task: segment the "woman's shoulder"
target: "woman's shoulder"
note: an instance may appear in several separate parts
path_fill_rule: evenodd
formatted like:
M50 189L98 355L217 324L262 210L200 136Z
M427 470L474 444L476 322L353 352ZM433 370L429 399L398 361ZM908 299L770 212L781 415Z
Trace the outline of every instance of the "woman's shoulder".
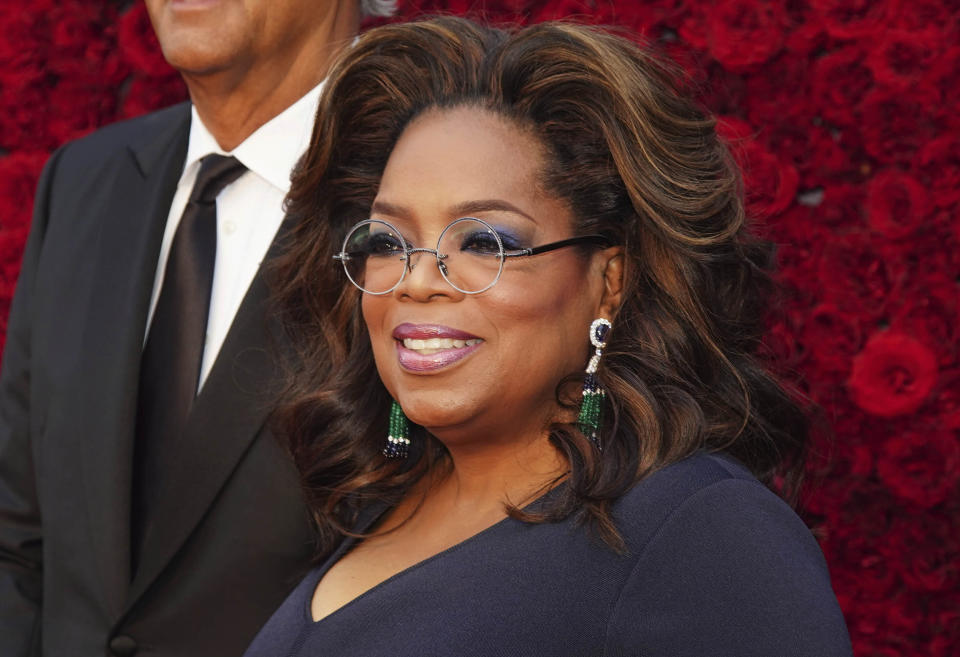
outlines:
M849 641L822 553L808 528L791 508L734 459L721 455L699 454L649 475L624 496L616 507L616 519L632 560L632 571L621 591L610 625L610 647L626 650L659 644L677 654L800 655L850 655ZM636 619L654 613L664 622L638 631Z
M709 524L722 533L742 527L747 518L761 513L772 524L783 524L799 530L806 539L812 540L809 531L790 506L763 484L742 464L734 458L725 454L701 452L683 460L660 469L640 481L617 502L614 512L618 527L633 552L640 550L662 530L664 525L682 519L687 524L698 518Z

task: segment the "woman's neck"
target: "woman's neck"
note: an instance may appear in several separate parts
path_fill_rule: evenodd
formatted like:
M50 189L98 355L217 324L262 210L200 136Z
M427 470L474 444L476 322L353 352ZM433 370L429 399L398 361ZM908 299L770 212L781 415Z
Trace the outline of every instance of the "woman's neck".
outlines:
M474 512L484 509L502 510L504 503L522 507L544 492L566 475L568 464L550 443L547 436L543 435L533 440L520 442L448 445L452 465L445 473L430 477L424 490L425 496L443 499L454 509L462 509Z

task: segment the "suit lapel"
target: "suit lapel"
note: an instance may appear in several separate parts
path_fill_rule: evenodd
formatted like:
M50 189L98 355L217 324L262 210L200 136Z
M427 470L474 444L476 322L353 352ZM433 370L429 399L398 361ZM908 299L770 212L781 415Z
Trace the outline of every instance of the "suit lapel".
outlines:
M183 544L200 521L266 421L276 390L272 384L278 380L267 310L268 292L261 266L244 298L208 377L192 409L183 438L178 444L184 452L170 460L178 466L168 479L173 484L157 505L154 538L144 546L140 566L131 587L129 603L133 604L147 589ZM263 262L267 263L275 255L289 227L284 223Z
M185 158L189 128L189 110L186 104L165 111L144 128L144 138L119 156L127 161L115 166L106 203L94 210L104 216L98 246L93 254L95 269L88 315L83 330L82 370L86 378L76 389L76 436L83 441L80 450L90 528L105 593L105 603L109 612L119 616L129 586L131 474L138 374L143 338L158 254L167 216Z

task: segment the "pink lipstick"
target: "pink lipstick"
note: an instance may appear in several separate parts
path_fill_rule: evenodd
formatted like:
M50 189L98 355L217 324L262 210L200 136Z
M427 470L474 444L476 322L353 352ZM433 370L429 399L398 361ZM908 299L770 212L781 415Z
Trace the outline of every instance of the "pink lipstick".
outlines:
M440 325L434 325L402 323L394 329L392 336L396 341L398 360L402 368L415 372L423 372L441 369L461 360L478 349L483 342L481 338L460 330Z

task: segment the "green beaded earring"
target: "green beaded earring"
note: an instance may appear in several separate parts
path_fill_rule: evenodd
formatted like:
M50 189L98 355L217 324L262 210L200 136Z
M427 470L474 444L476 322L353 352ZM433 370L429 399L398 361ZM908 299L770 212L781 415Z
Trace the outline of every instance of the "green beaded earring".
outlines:
M409 453L409 447L411 442L409 438L410 430L410 423L398 402L392 400L389 423L389 431L386 445L383 450L382 454L388 458L406 458Z
M600 441L599 432L602 425L602 415L606 394L598 380L596 374L603 349L606 345L607 337L612 325L610 321L599 317L591 325L589 334L591 343L596 349L588 364L582 394L582 401L577 423L579 430L586 435L598 449L602 449Z

